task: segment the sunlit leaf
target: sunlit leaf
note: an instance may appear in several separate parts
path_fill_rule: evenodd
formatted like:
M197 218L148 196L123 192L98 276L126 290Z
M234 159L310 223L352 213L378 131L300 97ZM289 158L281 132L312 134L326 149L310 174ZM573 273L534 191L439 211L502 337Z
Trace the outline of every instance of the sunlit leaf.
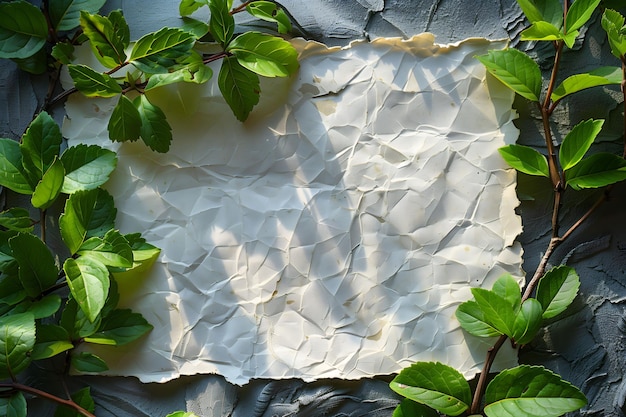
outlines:
M141 123L141 118L136 108L133 104L131 100L124 95L121 95L117 104L112 113L107 127L109 134L109 138L113 141L121 142L128 141L135 141L140 137Z
M601 0L575 0L568 9L564 27L567 33L577 30L585 24L590 18L593 13L600 3Z
M485 322L492 326L500 332L509 336L513 335L514 322L516 314L511 304L504 298L492 291L480 288L472 288L471 291L479 308L483 312Z
M253 1L246 6L246 10L254 17L267 21L276 23L278 32L282 34L290 33L291 27L291 22L284 10L278 7L276 3L269 1Z
M516 49L508 49L504 50L490 50L487 55L483 55L477 57L490 73L514 91L524 97L532 101L539 101L539 97L541 92L542 80L541 72L539 66L534 60L524 53Z
M22 154L22 162L24 169L32 184L35 185L40 181L45 173L57 159L60 149L62 141L62 135L59 127L49 114L45 112L41 112L37 116L30 124L22 138L22 143L19 148Z
M172 140L171 127L167 121L164 112L157 106L152 104L148 99L144 93L135 99L133 103L137 110L141 120L140 135L145 144L155 151L163 153L168 151Z
M28 313L21 313L0 317L0 378L4 379L13 377L28 367L31 361L30 352L33 348L35 341L35 320L32 314Z
M69 148L62 154L61 159L66 171L63 186L61 191L68 194L71 194L77 191L94 189L104 184L109 178L117 164L117 157L115 152L108 150L96 145L89 145L80 144Z
M46 42L48 34L48 26L45 17L39 8L25 1L20 0L9 2L0 2L0 58L12 58L23 59L33 55L41 49Z
M105 303L108 294L109 286L109 273L105 265L95 259L84 257L75 258L68 258L65 262L63 266L71 293L81 309L92 323L95 321Z
M532 341L541 327L543 320L542 314L543 312L542 306L539 301L533 298L530 298L524 301L516 315L513 333L513 339L517 344L522 345L526 344Z
M209 31L209 25L206 23L196 19L184 16L182 19L183 23L181 27L182 30L192 33L197 39L204 37Z
M578 275L573 268L566 266L559 266L548 271L540 280L538 285L536 298L541 303L543 311L543 318L547 319L555 317L565 311L577 295L580 285L580 280Z
M571 186L575 190L579 190L585 188L598 188L619 182L626 179L626 160L619 156L608 153L598 153L590 156L584 159L566 172L567 185Z
M518 4L530 22L534 23L537 21L546 21L559 28L562 27L563 17L563 11L561 3L559 1L551 0L517 0Z
M75 347L71 342L68 332L61 326L49 324L38 324L36 332L36 341L31 356L33 360L39 360L49 358L73 348Z
M455 314L457 319L461 325L462 328L472 335L479 337L493 337L502 335L503 333L490 324L486 322L484 313L476 302L472 300L461 303L458 307Z
M149 324L141 314L135 313L128 309L118 309L111 312L108 316L104 318L98 331L93 335L85 339L86 342L100 344L120 346L136 340L153 329L153 326Z
M100 73L84 65L78 65L70 64L68 67L69 73L77 89L84 95L88 97L113 97L122 92L121 86L110 76L105 73Z
M93 237L84 242L77 252L78 255L85 256L95 259L107 266L123 268L130 268L133 264L133 252L129 243L123 235L117 230L109 230L104 237Z
M393 413L392 417L438 417L441 415L433 409L422 404L416 402L405 397L401 402L396 408Z
M607 33L608 38L612 53L619 59L626 54L626 35L624 32L625 18L617 11L610 9L606 9L603 14L601 22L602 26Z
M257 74L267 77L285 77L290 75L298 69L299 65L297 58L297 52L293 46L288 42L280 38L257 32L246 32L236 37L227 47L227 51L233 54L242 66Z
M589 149L602 128L604 120L595 120L589 119L589 120L581 122L574 126L564 139L559 150L559 160L563 170L568 170L580 162Z
M80 11L80 24L84 33L88 37L91 49L94 55L102 65L108 68L114 68L122 64L126 61L125 42L114 26L112 21L107 17L91 14L85 11Z
M55 44L51 51L51 55L61 63L67 65L71 63L73 59L74 49L75 51L74 45L68 42L60 42Z
M129 60L140 70L150 74L155 73L166 73L168 68L174 65L188 56L195 43L196 37L192 34L180 29L166 27L156 32L145 35L136 42L132 50Z
M99 11L101 7L105 4L106 0L55 0L50 2L49 3L49 11L51 23L56 31L69 31L79 26L80 11L84 11L90 13L95 13Z
M258 103L260 91L259 80L258 75L243 67L235 57L228 57L223 60L218 79L219 88L225 100L239 121L245 121L255 105Z
M543 176L549 178L549 169L546 157L533 148L521 145L512 144L499 148L498 150L501 155L508 164L515 169L526 174L537 176Z
M181 0L179 4L179 14L182 16L188 16L190 15L200 8L208 5L208 0Z
M21 232L31 232L34 227L33 222L27 209L17 207L13 207L0 213L0 226L10 230Z
M234 18L230 13L229 0L211 0L209 3L210 14L209 29L214 38L224 46L228 44L232 38L234 32L235 24Z
M587 73L573 75L565 79L554 91L551 96L552 102L557 102L568 95L593 87L607 85L620 85L622 80L622 71L620 67L601 67Z
M543 21L536 21L528 28L521 32L521 40L527 41L530 40L555 41L563 38L559 28L556 27L550 23Z
M36 186L31 199L31 204L36 208L44 210L51 206L55 202L61 191L63 184L65 172L62 162L57 158L44 174L42 178Z
M145 91L170 84L181 82L191 82L199 84L207 82L211 78L213 73L211 68L203 63L202 56L198 53L192 50L190 56L182 62L180 66L175 71L164 74L154 74L150 77L146 86Z
M62 312L59 324L66 330L69 335L71 340L76 340L88 337L96 332L100 325L101 321L101 316L98 316L96 320L92 323L87 317L74 298L69 298Z
M492 288L492 291L509 302L513 310L517 310L521 304L521 290L519 285L517 281L509 274L504 274L495 282Z

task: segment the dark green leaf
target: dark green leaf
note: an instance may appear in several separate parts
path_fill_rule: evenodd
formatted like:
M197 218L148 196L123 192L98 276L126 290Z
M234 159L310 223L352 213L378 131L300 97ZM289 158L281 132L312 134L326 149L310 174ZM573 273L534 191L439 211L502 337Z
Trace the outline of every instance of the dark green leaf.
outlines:
M81 373L99 373L105 371L109 369L105 362L102 359L95 355L87 352L82 352L77 354L73 354L71 357L71 364L75 370Z
M285 77L290 75L298 69L299 65L297 58L298 54L294 47L288 42L280 38L257 32L246 32L236 37L227 47L227 51L233 54L242 66L262 76L269 77Z
M179 4L179 12L181 16L188 16L190 15L200 8L208 5L208 0L181 0Z
M13 377L28 367L31 361L29 353L33 348L35 341L35 319L31 313L23 313L8 315L0 318L0 378L4 379Z
M513 333L513 340L519 345L523 345L532 341L541 327L542 323L542 316L543 310L540 302L533 298L528 298L522 305L516 316Z
M480 288L472 288L471 290L476 302L483 313L485 322L504 334L511 337L513 334L514 323L516 314L508 300L491 291Z
M550 371L542 367L523 365L518 367L502 371L489 384L485 393L485 405L484 412L489 417L518 417L522 416L537 417L556 417L571 411L575 411L588 403L582 392Z
M70 64L68 67L69 73L77 89L84 95L88 97L113 97L122 92L122 88L112 77L105 73L100 73L84 65L76 65Z
M255 1L248 4L246 8L249 13L255 17L267 21L277 23L277 28L279 33L284 34L288 33L291 29L291 22L284 10L278 7L276 3L269 1Z
M531 175L549 177L549 169L546 157L533 148L521 145L511 144L497 149L506 162L512 167L521 172Z
M63 327L56 325L42 324L38 324L36 331L36 341L31 356L32 360L37 360L46 359L71 349L75 347L71 342L69 334Z
M29 181L24 170L22 162L22 155L19 143L13 140L4 138L0 138L0 185L1 185L21 194L32 194L34 187Z
M530 40L553 41L558 40L563 38L563 37L559 29L553 25L547 22L543 21L536 21L528 28L521 32L521 40L526 41Z
M33 221L30 217L28 210L22 208L14 207L0 213L0 226L1 226L9 230L20 232L31 232L34 228Z
M490 50L488 54L477 57L490 73L514 91L529 100L537 102L541 93L542 79L540 68L534 60L524 53L515 49L508 49L504 50Z
M51 22L55 31L67 31L72 30L79 26L80 11L84 11L90 13L95 13L99 11L101 7L105 4L106 0L56 0L49 2L49 12Z
M135 99L133 103L137 110L141 120L140 135L146 145L156 152L164 153L168 151L171 143L172 137L171 128L166 119L165 115L161 109L150 102L144 93Z
M114 68L122 64L126 61L125 42L123 38L115 27L112 21L107 17L101 16L82 11L80 13L80 24L84 33L89 39L92 52L101 64L108 68Z
M0 398L0 415L7 417L27 417L27 404L26 400L24 396L21 392L14 392L10 397L6 397Z
M109 13L108 17L113 27L115 38L119 40L124 48L125 50L130 44L130 29L121 11L119 10L114 10Z
M559 266L548 271L540 280L538 285L536 298L541 304L543 311L543 318L547 319L555 317L567 309L577 295L580 284L579 276L573 268L565 266Z
M418 362L402 370L389 385L392 390L403 396L451 416L458 416L468 409L471 401L471 391L468 383L458 371L444 364L431 362Z
M17 269L17 262L12 262L10 269L16 268L10 274L4 273L5 274L2 280L0 280L0 306L13 306L21 302L27 298L27 295L19 279ZM9 269L8 266L5 270Z
M604 120L594 120L590 119L579 123L567 134L562 143L559 152L559 159L562 169L566 171L580 162L589 149L602 128Z
M19 278L27 294L31 297L37 297L44 291L55 284L58 276L58 270L53 256L46 244L34 235L25 233L20 233L10 239L9 242L13 255L19 266Z
M30 124L22 139L20 150L22 154L22 161L24 169L32 185L37 184L55 161L60 152L60 148L62 141L62 135L59 127L49 114L45 112L41 112L37 116Z
M94 189L104 184L117 165L117 157L115 152L108 150L96 145L86 146L88 145L81 144L69 148L62 154L61 159L66 171L64 182L61 191L68 194L71 194L77 191Z
M229 0L211 0L209 3L210 14L209 29L214 38L225 47L231 40L234 33L235 23L234 18L230 13Z
M236 57L228 57L223 60L218 79L219 88L225 100L239 121L245 121L253 108L259 101L260 88L258 75L241 66Z
M141 123L141 118L136 108L133 104L131 100L124 95L121 95L118 102L111 115L108 125L109 138L113 141L121 142L128 141L135 141L140 137Z
M602 26L607 33L608 38L612 53L619 59L626 54L626 34L623 33L625 18L618 12L611 9L606 9L602 17Z
M192 50L190 56L182 62L180 66L175 71L165 74L154 74L150 77L144 91L148 91L155 88L179 82L191 82L199 84L207 82L211 78L213 73L211 68L203 63L202 56L198 53Z
M43 47L46 41L48 34L48 26L45 17L39 8L25 1L20 0L11 2L0 2L0 58L12 58L23 59L33 55Z
M565 79L554 91L551 96L552 102L557 102L568 95L593 87L607 85L620 85L622 80L622 71L620 67L601 67L587 73L573 75Z
M90 387L86 387L70 395L71 399L82 408L87 411L93 414L95 410L95 403L91 395L90 391ZM54 417L80 417L83 415L72 409L68 407L59 406L55 412Z
M132 50L129 60L140 70L150 74L169 72L166 70L178 62L184 60L190 53L195 43L196 37L192 34L180 29L166 27L156 32L147 34L138 40Z
M133 264L133 252L128 240L116 230L110 230L103 238L97 237L93 237L84 242L76 254L85 257L89 257L97 260L107 266L123 268L130 268Z
M66 274L66 279L72 294L81 309L92 323L95 321L106 301L109 288L109 273L105 265L95 259L83 257L76 258L68 258L65 262L63 268Z
M45 73L48 68L48 58L47 53L45 48L42 48L29 57L23 58L12 58L12 61L16 63L20 69L26 72L37 75Z
M61 305L61 299L59 295L55 294L49 294L38 300L31 303L28 307L26 311L30 312L34 315L35 319L40 319L52 316L54 314L57 312Z
M52 57L53 57L62 64L67 65L71 63L73 59L74 49L74 45L68 42L60 42L55 44L51 52Z
M520 306L521 304L521 290L519 285L517 281L509 274L505 274L498 279L494 284L492 288L492 291L509 302L515 312Z
M123 345L134 341L153 329L153 326L149 324L141 314L135 313L128 309L118 309L111 312L107 317L103 319L102 323L98 331L93 335L85 339L86 342L108 345Z
M79 340L83 338L88 337L95 333L99 327L101 322L101 317L99 316L92 324L74 299L70 298L67 302L62 312L60 324L68 333L71 340Z
M475 301L470 300L459 305L456 311L456 316L463 329L475 336L480 337L492 337L501 335L502 333L488 323L486 322L484 313L483 312Z
M44 174L42 178L36 186L31 199L31 204L36 208L44 210L54 203L59 195L64 181L65 171L62 162L57 158Z
M605 186L622 181L626 178L626 160L616 155L608 153L598 153L584 159L575 166L568 170L566 174L567 185L571 186L575 190L579 190L585 188L596 188Z
M433 409L422 404L416 402L405 397L401 402L396 408L393 413L392 417L438 417L441 415Z
M566 33L572 32L583 26L590 18L593 13L600 3L600 0L575 0L568 10L565 22L565 27Z

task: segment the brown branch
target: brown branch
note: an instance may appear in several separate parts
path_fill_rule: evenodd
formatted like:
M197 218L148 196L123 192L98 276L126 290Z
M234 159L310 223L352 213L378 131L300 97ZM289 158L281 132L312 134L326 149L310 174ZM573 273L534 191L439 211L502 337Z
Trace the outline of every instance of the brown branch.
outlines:
M482 370L480 374L470 409L470 414L475 414L479 413L482 399L486 388L488 375L492 365L498 352L508 338L506 335L501 335L493 346L488 350L485 362Z
M0 384L0 388L7 388L16 390L28 393L40 397L67 407L71 408L83 416L88 417L95 417L95 415L86 410L72 400L66 400L35 388L15 382L9 383Z

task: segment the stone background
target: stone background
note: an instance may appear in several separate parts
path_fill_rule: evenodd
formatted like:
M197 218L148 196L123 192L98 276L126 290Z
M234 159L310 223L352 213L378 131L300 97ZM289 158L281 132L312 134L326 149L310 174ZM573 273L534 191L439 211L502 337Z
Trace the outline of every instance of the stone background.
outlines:
M613 188L610 200L552 257L555 264L565 261L576 268L582 280L581 291L572 308L547 327L539 338L521 351L521 361L546 365L583 390L589 400L589 406L572 416L622 416L626 410L626 381L623 377L626 366L626 208L626 185ZM259 380L242 387L231 386L218 376L183 377L166 384L141 384L131 378L82 377L75 382L90 384L98 405L97 416L163 416L172 411L186 409L205 417L336 416L389 416L400 399L386 387L390 377L350 382L334 380L306 383L296 380L275 381ZM426 31L434 33L438 43L455 42L468 37L509 38L513 45L538 57L543 68L549 68L553 53L549 46L518 42L519 33L527 24L514 0L309 0L280 0L301 26L303 35L333 45L345 45L352 40L385 36L408 37ZM615 88L596 88L564 101L555 115L556 137L567 133L567 126L592 117L607 119L599 148L619 152L622 122L621 93ZM0 136L16 138L22 134L46 89L46 79L22 74L10 61L0 61ZM526 229L520 239L525 249L525 270L532 275L550 236L551 189L544 179L520 175L518 191L523 201L519 209ZM103 11L122 8L131 26L133 39L167 25L179 26L177 0L132 1L110 0ZM600 24L600 17L597 13L572 50L564 55L562 75L589 70L602 65L619 65L611 54ZM522 132L519 142L523 144L541 144L540 121L534 107L521 99L514 105L521 115L516 124ZM589 191L565 196L563 231L596 200L598 192ZM52 415L51 406L42 403L32 405L30 415ZM48 389L55 384L53 374L50 378L30 382Z

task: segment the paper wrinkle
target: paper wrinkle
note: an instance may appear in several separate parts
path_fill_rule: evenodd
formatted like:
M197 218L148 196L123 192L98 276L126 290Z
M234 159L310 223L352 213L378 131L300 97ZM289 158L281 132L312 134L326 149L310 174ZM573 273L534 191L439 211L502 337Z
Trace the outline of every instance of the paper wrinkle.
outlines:
M145 340L122 349L98 351L109 361L110 374L135 376L145 382L163 382L181 375L217 372L238 385L255 378L359 378L393 373L418 360L440 361L460 370L468 378L479 372L488 343L464 334L454 316L458 304L471 298L470 286L490 287L501 274L509 273L521 280L521 247L513 241L521 231L521 220L516 214L515 173L507 168L496 149L517 139L511 91L485 78L485 70L473 56L506 46L504 42L475 39L448 46L435 45L433 35L425 34L408 40L380 39L370 43L356 42L345 48L328 48L314 42L292 41L300 52L301 69L291 80L264 80L262 101L246 123L238 123L221 98L215 84L166 87L148 97L163 108L175 133L170 153L156 154L139 143L111 144L105 128L116 100L93 100L74 95L67 101L63 131L70 144L95 143L118 150L119 165L106 187L116 200L118 227L124 232L141 231L148 241L162 248L162 254L144 282L122 295L122 304L142 313L156 327ZM514 350L501 352L496 366L509 366L517 362Z

